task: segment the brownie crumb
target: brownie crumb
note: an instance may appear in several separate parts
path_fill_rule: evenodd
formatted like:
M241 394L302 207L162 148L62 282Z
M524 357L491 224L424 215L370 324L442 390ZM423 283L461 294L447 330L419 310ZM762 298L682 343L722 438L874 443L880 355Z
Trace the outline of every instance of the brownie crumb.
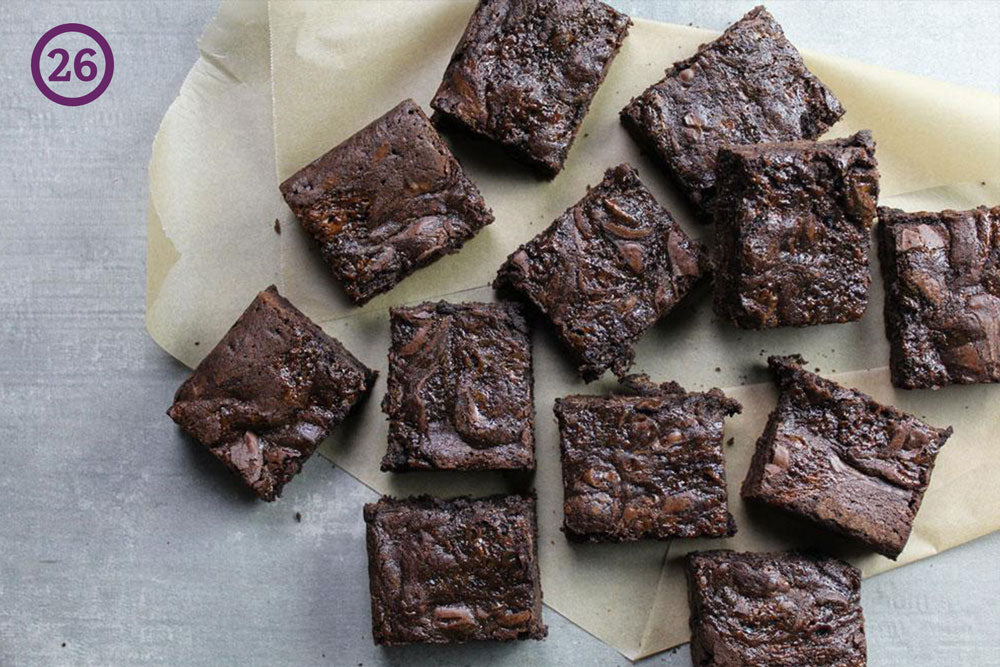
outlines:
M281 233L281 229L280 220L277 218L275 218L274 223L274 230L276 234L280 235Z
M728 447L732 447L734 444L734 437L730 437L726 442L726 446Z
M301 523L302 519L302 515L301 512L296 512L294 516L295 520L297 523Z
M194 344L195 346L199 346L200 344L200 342L199 341L195 341Z
M715 367L715 372L721 372L721 368L719 367Z
M66 642L62 642L61 647L65 648L67 645L67 643Z

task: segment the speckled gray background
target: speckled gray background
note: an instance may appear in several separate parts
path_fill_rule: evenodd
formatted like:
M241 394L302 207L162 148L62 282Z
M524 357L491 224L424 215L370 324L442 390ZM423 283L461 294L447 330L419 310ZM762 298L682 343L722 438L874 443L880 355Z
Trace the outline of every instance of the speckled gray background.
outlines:
M0 460L0 665L41 664L364 664L523 664L600 665L625 663L618 653L548 610L549 638L541 643L380 650L371 645L361 506L376 495L318 457L274 505L250 502L212 459L180 436L163 412L186 371L158 348L143 331L145 212L149 145L162 115L197 55L196 38L215 10L215 0L175 2L54 2L3 0L0 11ZM775 0L767 4L797 45L996 92L1000 90L1000 2ZM864 583L863 596L872 665L1000 665L1000 536L995 535ZM33 43L51 26L72 20L91 24L108 38L116 55L115 80L101 100L82 108L61 108L45 100L32 85L28 64ZM751 7L751 2L700 1L612 2L634 15L721 30ZM686 647L648 660L649 664L690 665Z

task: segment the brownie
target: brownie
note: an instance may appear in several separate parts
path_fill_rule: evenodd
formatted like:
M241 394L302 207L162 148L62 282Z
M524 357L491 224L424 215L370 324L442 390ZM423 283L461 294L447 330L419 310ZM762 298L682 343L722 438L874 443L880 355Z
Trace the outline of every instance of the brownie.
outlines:
M409 98L286 180L279 189L307 233L315 240L332 272L353 302L359 305L388 290L410 274L449 253L455 252L480 229L493 221L493 214L418 105Z
M715 388L706 393L688 393L676 383L653 384L644 374L623 378L623 392L609 396L572 396L555 400L555 413L559 423L564 491L564 532L572 541L623 542L647 538L666 539L677 537L719 537L735 535L736 525L727 508L727 492L722 443L724 417L741 412L741 405Z
M886 289L885 326L890 345L890 364L893 384L902 388L938 388L947 384L992 383L1000 381L1000 206L989 208L984 206L973 210L907 213L893 208L878 208L878 233L880 261Z
M298 472L317 447L369 391L378 373L364 366L335 339L326 334L271 286L259 295L177 391L168 415L235 473L260 498L269 502L279 497L285 484Z
M595 0L480 0L456 49L431 104L443 122L499 144L513 157L527 163L543 175L552 177L562 169L566 156L593 99L631 24L629 17Z
M703 245L691 240L639 180L636 171L626 163L607 171L603 181L535 238L512 253L498 273L494 287L513 290L530 301L546 316L572 355L581 375L590 382L609 368L621 376L632 362L634 342L663 315L674 308L709 267Z
M936 428L893 407L881 405L863 393L839 385L801 368L801 357L770 357L768 361L780 390L778 402L757 445L742 491L743 498L785 510L837 533L850 537L894 560L904 548L930 478L936 456L953 430Z
M537 535L535 498L526 496L512 495L473 499L465 497L445 500L424 496L400 500L385 497L364 507L371 596L373 637L376 644L447 643L482 640L542 639L548 632L542 621L542 596L537 558Z
M796 48L786 39L780 26L762 6L758 6L729 28L716 41L701 45L692 57L674 64L663 79L632 100L621 112L621 121L632 136L669 174L694 203L707 209L714 192L716 151L723 145L815 139L843 115L844 109L831 91L807 70Z
M382 406L389 419L388 451L381 463L382 470L456 469L469 470L500 469L534 469L533 400L533 381L530 333L518 304L508 302L452 304L443 301L391 309L391 343L387 391Z
M860 601L860 572L842 560L792 553L738 553L730 551L708 551L689 554L685 561L689 595L692 663L697 667L740 667L759 665L796 667L809 666L863 667L866 663L866 645L863 616Z
M877 167L871 134L865 130L848 138L819 142L803 141L728 147L718 150L718 195L715 202L715 275L714 312L743 329L760 329L784 326L803 326L860 320L868 304L870 231L879 188Z

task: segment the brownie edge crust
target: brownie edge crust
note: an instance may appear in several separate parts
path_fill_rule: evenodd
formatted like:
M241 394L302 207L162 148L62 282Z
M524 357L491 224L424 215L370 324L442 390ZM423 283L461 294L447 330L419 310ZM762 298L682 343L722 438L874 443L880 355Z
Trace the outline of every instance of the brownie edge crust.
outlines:
M298 472L314 450L368 393L378 374L367 367L284 298L271 286L259 295L177 391L168 415L236 474L261 499L271 501L280 496L283 487Z
M534 496L500 495L476 499L463 497L446 500L425 496L398 500L388 497L364 506L372 609L373 640L376 644L451 643L479 640L543 639L548 631L542 620L542 597L537 557L537 528Z
M729 550L690 553L685 561L689 595L692 662L697 667L739 667L762 665L792 667L813 666L864 667L867 655L863 615L860 602L860 571L843 561L795 553L736 553Z

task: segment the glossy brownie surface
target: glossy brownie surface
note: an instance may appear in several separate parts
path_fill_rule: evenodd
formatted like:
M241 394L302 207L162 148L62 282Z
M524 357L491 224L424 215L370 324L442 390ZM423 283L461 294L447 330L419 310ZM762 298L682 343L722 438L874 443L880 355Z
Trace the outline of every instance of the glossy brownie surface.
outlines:
M718 157L719 193L715 201L715 312L738 326L749 329L813 325L860 320L868 305L870 232L880 185L871 133L862 131L849 138L818 142L804 141L721 148Z
M1000 381L1000 206L989 208L984 206L973 210L907 213L893 208L879 208L879 251L886 292L885 323L890 345L890 359L893 383L900 388L937 388L948 384L993 383Z
M768 359L780 391L778 403L758 444L742 489L742 496L789 512L856 540L894 560L904 548L928 484L937 454L952 432L951 428L935 428L913 416L878 403L865 394L842 386L803 369L797 357L772 357Z
M635 170L624 163L607 171L603 180L543 232L511 254L499 272L493 286L510 289L529 300L546 316L575 360L579 373L588 381L598 378L607 368L622 376L632 361L634 343L655 321L675 307L707 269L708 259L702 245L690 239L639 180Z
M340 281L349 299L360 305L395 286L400 280L446 254L454 252L494 218L480 194L424 114L412 100L406 100L286 180L279 188L306 232L313 238L336 279Z
M690 610L692 662L697 667L745 667L751 665L794 667L810 666L863 667L866 663L866 645L863 616L860 601L860 571L841 560L791 553L736 553L729 550L691 553L686 561Z
M498 143L514 156L550 177L559 172L591 102L627 32L630 22L627 16L596 0L482 0L477 6L445 72L444 78L430 105L448 122Z
M454 304L439 302L391 309L391 346L389 354L389 372L383 408L389 419L388 451L382 462L382 470L447 469L534 469L532 362L530 334L519 305L511 302Z
M537 560L535 500L531 497L512 495L478 499L462 498L443 500L424 496L400 500L385 497L364 507L372 608L373 637L376 644L447 643L482 640L542 639L548 632L542 621L542 598Z
M674 64L663 79L632 100L621 112L621 120L630 133L667 171L696 204L706 206L714 191L716 151L723 145L815 139L844 114L843 108L831 91L806 68L799 53L785 37L781 27L765 9L759 5L731 26L715 41L702 45L692 57Z
M629 376L623 379L623 392L609 396L571 396L556 400L555 413L559 422L564 490L564 531L570 539L596 541L632 541L646 538L667 539L673 537L720 537L735 534L735 524L727 508L727 493L722 442L724 417L740 412L742 406L715 389L705 393L688 393L675 383L656 385L645 376Z
M316 448L370 390L376 375L286 300L272 286L260 294L178 390L167 414L232 470L263 500L274 500Z

